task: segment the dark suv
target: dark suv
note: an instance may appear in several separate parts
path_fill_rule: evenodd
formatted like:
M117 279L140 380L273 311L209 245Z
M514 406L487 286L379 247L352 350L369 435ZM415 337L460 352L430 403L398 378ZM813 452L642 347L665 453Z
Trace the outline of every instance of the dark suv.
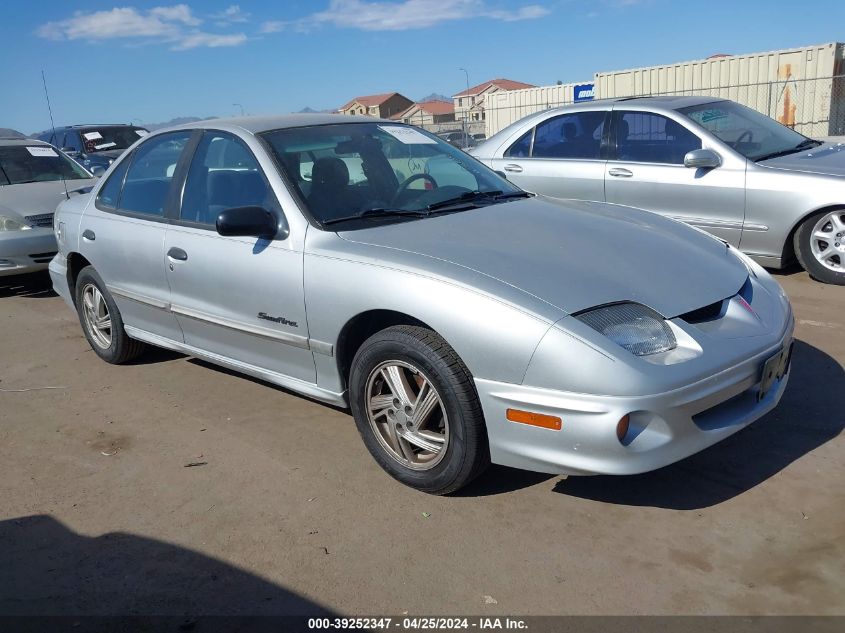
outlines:
M38 139L56 146L79 162L90 171L108 168L110 164L137 140L149 132L144 128L126 124L102 124L98 125L76 125L47 130L36 135Z

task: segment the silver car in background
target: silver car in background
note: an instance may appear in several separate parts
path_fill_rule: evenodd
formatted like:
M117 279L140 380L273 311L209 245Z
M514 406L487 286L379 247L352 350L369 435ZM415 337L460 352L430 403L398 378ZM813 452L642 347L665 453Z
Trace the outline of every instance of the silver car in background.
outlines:
M0 277L45 270L57 250L53 226L54 212L59 203L69 196L76 195L80 188L90 187L95 181L92 175L74 161L46 143L28 138L0 138Z
M337 406L349 406L364 442L376 461L397 480L430 493L447 493L462 487L492 462L549 473L640 473L677 461L731 435L775 407L787 385L793 330L792 311L782 289L761 267L735 249L700 231L644 211L590 202L557 202L528 194L445 141L410 126L365 117L300 115L205 121L148 135L119 158L90 194L61 204L56 221L60 252L49 266L55 289L77 313L89 345L105 362L122 363L140 354L145 343L178 350Z
M781 268L796 259L816 280L845 286L845 145L812 140L743 105L710 97L645 97L595 101L544 111L516 122L469 152L525 189L553 197L612 202L649 210L680 220L718 236L769 268Z

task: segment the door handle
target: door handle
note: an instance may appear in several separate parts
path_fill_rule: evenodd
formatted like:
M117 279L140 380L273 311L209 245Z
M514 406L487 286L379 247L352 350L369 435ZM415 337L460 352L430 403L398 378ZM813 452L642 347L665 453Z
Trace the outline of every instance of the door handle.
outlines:
M523 172L523 168L519 165L515 164L508 164L504 166L504 170L508 172L515 173L519 173Z
M167 253L168 257L174 260L181 261L186 261L188 258L188 254L183 249L176 247L171 247Z
M610 176L628 178L633 176L633 172L627 169L621 168L613 168L608 171Z
M95 241L96 237L94 232L89 229L87 229L83 231L82 235L83 239L87 240L88 241Z

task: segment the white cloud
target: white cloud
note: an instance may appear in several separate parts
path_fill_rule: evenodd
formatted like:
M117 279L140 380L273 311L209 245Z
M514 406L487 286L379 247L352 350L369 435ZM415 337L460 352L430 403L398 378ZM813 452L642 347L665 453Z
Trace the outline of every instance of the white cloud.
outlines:
M295 21L267 21L262 24L261 32L269 33L291 28L298 30L308 30L317 26L326 25L370 31L394 31L425 28L445 22L479 18L486 18L504 21L514 21L540 18L550 14L550 9L537 4L527 5L514 10L492 9L485 0L412 0L390 1L355 0L330 0L328 8Z
M252 14L242 11L239 5L231 5L226 9L219 13L212 15L212 19L218 20L220 24L233 23L243 23L248 21Z
M230 34L217 34L198 32L183 37L173 48L175 50L185 50L200 47L207 47L212 48L237 46L245 43L248 39L246 35L242 33Z
M172 50L183 50L200 47L238 46L248 40L244 33L225 33L221 34L204 32L196 28L204 22L194 15L190 7L184 3L171 6L157 7L141 12L133 7L116 7L112 9L87 13L77 12L67 19L48 22L39 27L36 32L40 37L58 41L80 40L90 42L119 39L124 40L127 45L153 42L170 44Z

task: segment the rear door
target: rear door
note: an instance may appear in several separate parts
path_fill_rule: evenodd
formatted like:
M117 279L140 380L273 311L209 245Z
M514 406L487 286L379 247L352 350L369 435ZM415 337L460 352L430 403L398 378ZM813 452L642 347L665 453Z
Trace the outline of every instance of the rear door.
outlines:
M745 163L723 153L723 165L712 169L697 169L684 167L684 157L687 152L704 147L702 139L688 127L669 117L653 112L614 110L612 138L605 188L608 202L637 207L680 220L707 231L738 247L741 240L745 206Z
M180 207L173 218L165 243L166 272L171 290L171 308L183 330L185 343L207 352L265 370L313 383L316 379L315 363L309 347L303 286L303 253L294 247L290 238L269 240L250 237L220 236L216 230L216 217L225 209L258 205L281 217L282 211L260 165L249 147L234 135L219 131L205 131L187 173Z
M182 334L175 317L169 310L170 292L165 273L164 243L168 225L166 218L167 211L178 201L174 187L174 177L191 135L189 130L156 136L138 147L133 154L120 162L99 191L94 204L85 211L80 224L80 252L92 263L114 297L126 324L171 340L182 341Z
M503 152L503 156L492 161L494 170L504 171L509 179L523 189L552 197L600 201L605 200L604 183L605 160L603 154L603 139L607 123L608 111L598 110L578 111L553 116L543 121L524 134Z

